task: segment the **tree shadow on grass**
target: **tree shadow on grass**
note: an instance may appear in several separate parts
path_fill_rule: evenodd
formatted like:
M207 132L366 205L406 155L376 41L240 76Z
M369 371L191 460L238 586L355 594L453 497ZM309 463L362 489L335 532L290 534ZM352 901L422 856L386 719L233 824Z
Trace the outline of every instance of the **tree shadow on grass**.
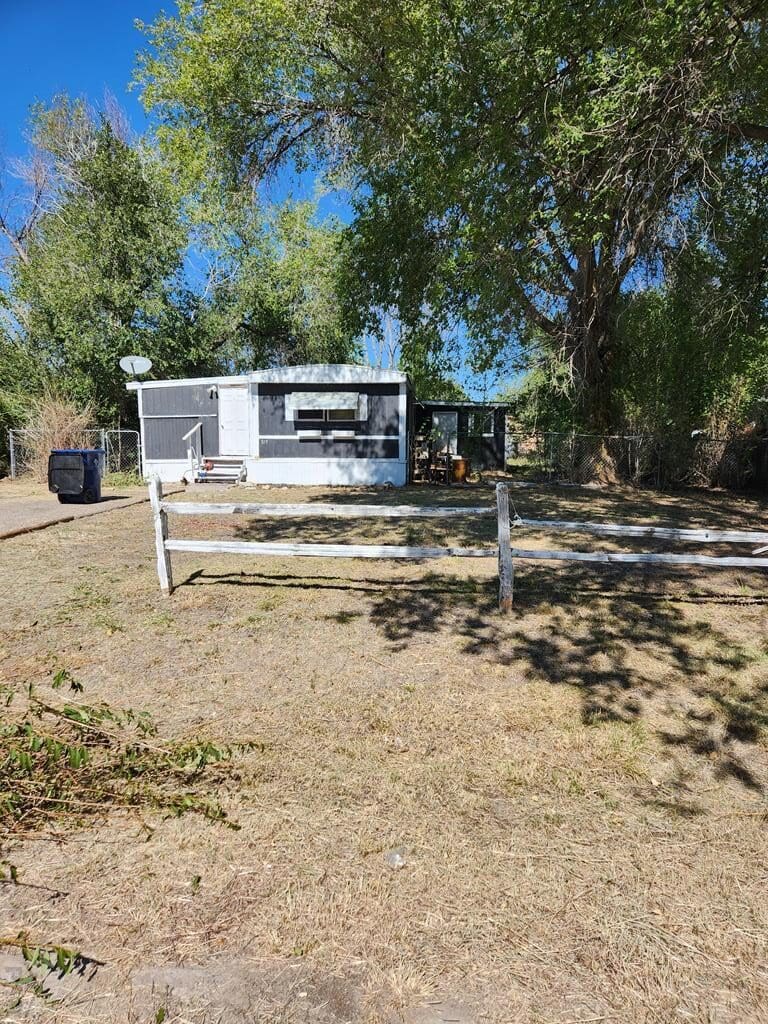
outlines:
M441 633L461 638L463 652L472 658L505 667L529 680L574 687L581 693L581 718L587 724L606 721L628 724L643 722L668 747L709 765L718 777L733 779L751 792L765 790L765 754L761 744L768 733L768 681L754 681L768 665L768 649L757 632L754 645L729 634L711 611L735 605L758 610L768 605L768 594L758 588L763 578L720 577L716 590L711 578L683 570L656 571L639 568L600 566L599 575L589 566L550 567L540 565L517 572L514 612L508 617L498 613L497 578L477 578L425 571L418 578L371 575L351 579L342 573L277 573L193 573L185 583L194 586L222 585L310 590L335 590L360 594L355 619L365 613L393 653L406 653L413 643L431 640L439 645ZM350 612L324 616L324 621L348 625Z
M598 585L590 568L537 568L519 576L513 615L503 617L496 609L496 582L463 581L447 590L420 588L404 601L399 593L373 595L370 617L395 650L404 650L419 633L437 635L442 628L464 638L463 652L490 663L509 666L527 679L575 687L581 694L583 722L613 721L628 724L642 721L671 749L683 750L710 763L718 777L730 777L752 791L763 791L767 759L759 743L768 733L768 683L754 683L755 664L768 664L768 647L743 643L710 621L692 616L689 607L732 605L760 607L768 604L766 593L706 592L691 574L670 573L663 580L649 571L605 570Z

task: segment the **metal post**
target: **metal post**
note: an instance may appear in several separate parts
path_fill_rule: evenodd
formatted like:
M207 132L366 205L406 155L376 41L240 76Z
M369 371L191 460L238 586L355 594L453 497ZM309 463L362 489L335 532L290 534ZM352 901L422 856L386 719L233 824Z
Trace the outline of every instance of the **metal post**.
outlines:
M15 480L16 477L16 467L15 448L14 433L13 429L8 431L9 441L10 467L10 477Z

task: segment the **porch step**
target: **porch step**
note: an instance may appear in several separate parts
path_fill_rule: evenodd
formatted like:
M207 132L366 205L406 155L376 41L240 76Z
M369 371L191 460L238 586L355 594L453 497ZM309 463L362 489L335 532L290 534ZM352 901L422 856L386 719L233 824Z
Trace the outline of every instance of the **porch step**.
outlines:
M235 456L205 456L199 461L211 464L212 468L208 470L203 469L201 464L195 474L195 482L199 483L208 482L222 482L235 483L245 478L244 458Z

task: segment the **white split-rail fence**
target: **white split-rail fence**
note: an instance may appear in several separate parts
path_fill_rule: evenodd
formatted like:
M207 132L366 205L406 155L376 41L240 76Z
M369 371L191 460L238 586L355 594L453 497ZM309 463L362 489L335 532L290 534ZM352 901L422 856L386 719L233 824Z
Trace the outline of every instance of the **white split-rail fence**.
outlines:
M514 559L559 560L588 562L692 565L720 568L768 568L768 558L756 557L768 550L768 532L736 530L691 529L630 524L594 523L574 521L510 518L508 486L502 483L496 485L496 505L444 507L346 504L293 504L168 502L163 500L162 483L156 476L149 482L149 494L154 517L158 575L162 592L168 596L173 590L171 553L177 551L283 557L330 557L419 560L448 557L497 558L499 573L499 607L504 613L511 610L513 601ZM239 514L272 518L449 518L497 515L497 547L419 547L413 546L262 542L170 538L168 527L168 513L178 515L222 515ZM646 537L702 544L759 544L753 555L729 557L666 553L550 550L512 547L511 530L524 527L547 531L576 532L613 537Z

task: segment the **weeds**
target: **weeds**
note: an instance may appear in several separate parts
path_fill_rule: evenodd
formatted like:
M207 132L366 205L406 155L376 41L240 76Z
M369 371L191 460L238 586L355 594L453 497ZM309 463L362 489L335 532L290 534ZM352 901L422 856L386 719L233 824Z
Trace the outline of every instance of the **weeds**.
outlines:
M50 972L55 972L61 977L76 971L81 971L91 965L101 965L98 961L84 955L78 951L60 945L35 945L31 943L27 934L22 932L18 937L0 937L0 945L15 947L19 949L29 969L41 968Z
M65 683L69 685L70 690L77 692L82 692L83 688L82 684L75 680L67 669L61 668L54 673L51 686L55 689L60 689Z
M62 945L33 943L27 933L23 931L15 936L0 936L0 947L9 947L18 949L24 961L28 973L14 980L3 983L16 987L21 991L26 991L39 998L46 1004L50 1004L50 994L42 977L48 974L56 974L60 978L73 973L83 974L89 969L95 969L103 965L102 961L87 956L76 950Z
M137 471L132 472L122 471L105 474L103 478L103 487L116 489L124 487L133 487L140 486L145 482Z
M83 447L91 424L93 411L90 406L79 407L75 402L50 389L30 401L25 426L28 432L27 443L29 450L27 465L38 481L46 481L48 459L51 449Z

